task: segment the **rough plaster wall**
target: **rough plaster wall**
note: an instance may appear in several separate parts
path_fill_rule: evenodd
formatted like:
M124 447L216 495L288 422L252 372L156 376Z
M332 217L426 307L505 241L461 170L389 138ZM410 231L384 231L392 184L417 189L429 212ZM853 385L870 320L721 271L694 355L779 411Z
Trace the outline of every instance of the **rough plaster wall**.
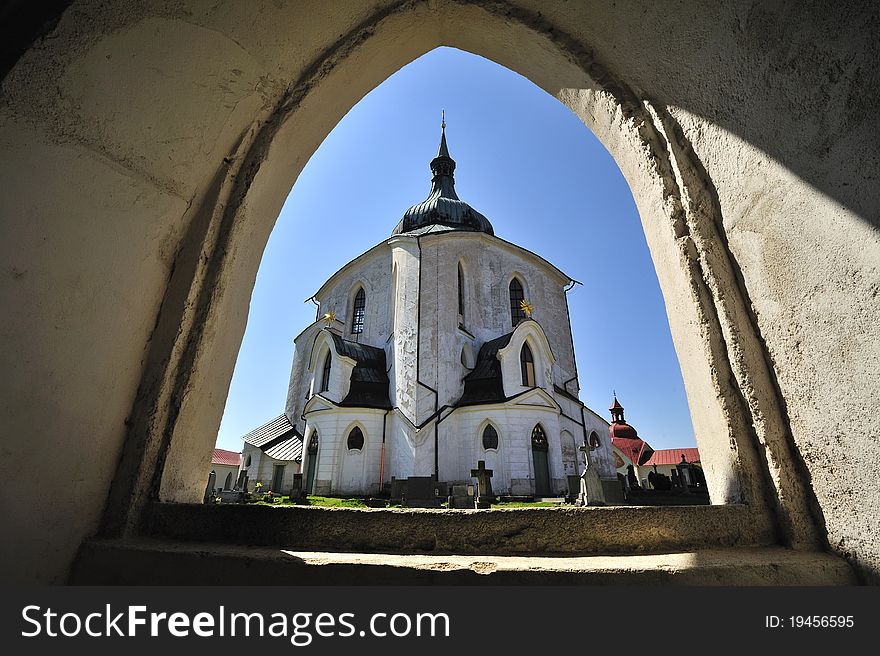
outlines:
M516 272L526 285L530 301L535 308L533 318L542 325L556 360L553 381L560 385L574 374L574 362L567 322L558 322L557 317L566 316L564 288L566 281L549 265L517 248L491 236L471 233L450 232L422 238L422 262L431 275L423 275L422 320L420 328L423 342L422 379L439 391L439 405L456 403L463 391L462 372L460 357L462 346L471 342L475 355L483 343L512 331L508 287L511 276ZM467 295L465 328L476 337L472 340L458 329L457 296L457 267L460 258L465 264ZM552 382L547 388L552 394Z
M680 277L688 260L669 238L667 199L656 170L657 155L633 141L631 122L558 45L589 48L593 60L659 109L677 117L717 191L720 216L775 371L787 415L835 549L852 557L874 581L880 568L875 489L851 488L877 471L877 338L876 237L878 209L876 114L865 104L878 96L877 8L857 3L847 12L834 5L791 6L641 3L479 2L468 5L440 0L385 13L381 29L357 34L327 57L337 68L302 74L357 23L389 4L231 2L212 4L77 3L64 15L50 38L33 46L3 82L0 121L5 181L30 170L2 198L3 225L17 228L4 245L3 307L22 308L4 327L3 364L16 374L3 381L4 413L4 462L27 460L26 452L42 452L41 471L68 469L70 452L78 453L82 480L47 490L61 513L20 519L16 542L4 545L4 579L60 581L79 540L96 528L148 349L169 353L178 324L173 316L149 342L176 248L201 238L196 233L180 238L212 202L211 183L224 169L223 158L251 140L293 80L306 80L295 96L296 115L279 129L237 217L236 239L253 244L226 254L219 295L198 338L211 344L199 351L174 434L168 490L177 498L200 495L194 471L205 470L246 317L246 303L265 241L290 185L314 148L354 102L403 63L441 42L471 50L518 70L576 110L614 155L636 196L661 284L702 450L713 454L706 468L714 499L736 498L755 476L739 441L742 410L712 401L729 395L712 376L718 343L693 337L711 329L694 309L694 293ZM780 180L790 190L785 203L814 198L797 219L777 201ZM135 249L122 267L107 261L115 242ZM788 267L757 252L784 243ZM744 187L741 176L764 159L766 174ZM797 458L777 462L800 478ZM123 180L124 193L108 195L115 178ZM119 302L137 298L127 314L118 312ZM754 229L737 230L740 216ZM29 157L42 152L39 171ZM138 424L130 438L149 430Z
M389 301L388 291L391 285L391 253L387 245L383 244L348 264L323 285L317 296L320 315L335 310L337 320L343 324L342 337L347 340L383 348L391 331ZM352 312L354 297L354 289L359 286L364 289L366 296L365 303L364 330L358 335L351 333Z

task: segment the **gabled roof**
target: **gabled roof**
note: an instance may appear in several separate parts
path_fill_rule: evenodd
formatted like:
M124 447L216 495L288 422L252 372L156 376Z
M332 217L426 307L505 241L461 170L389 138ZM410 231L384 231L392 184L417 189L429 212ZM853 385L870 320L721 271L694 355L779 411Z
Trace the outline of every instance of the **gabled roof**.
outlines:
M278 417L253 430L242 437L243 441L256 447L260 448L280 437L287 437L289 433L294 432L295 428L290 422L286 415L283 414Z
M334 341L334 345L338 354L352 359L357 362L351 374L349 392L339 405L347 407L362 407L390 409L392 406L388 395L389 381L387 374L385 353L383 349L349 341L328 330Z
M295 427L290 422L286 415L283 414L247 434L242 438L244 442L258 448L272 458L278 460L297 460L301 458L303 445L302 438Z
M622 452L621 453L638 465L644 465L655 451L645 441L640 438L634 438L636 439L611 437L612 445Z
M678 465L681 461L681 456L684 455L687 462L692 463L700 462L700 456L698 448L680 448L676 449L663 449L655 451L651 456L644 464L648 466L658 465Z
M222 449L216 448L213 451L211 463L213 465L239 466L241 457L240 453Z

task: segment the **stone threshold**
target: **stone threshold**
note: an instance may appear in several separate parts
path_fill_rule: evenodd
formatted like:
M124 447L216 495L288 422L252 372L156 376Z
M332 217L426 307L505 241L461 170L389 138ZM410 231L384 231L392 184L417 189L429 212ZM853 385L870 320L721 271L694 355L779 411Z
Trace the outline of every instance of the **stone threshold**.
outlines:
M630 555L747 546L766 546L778 543L767 518L746 505L650 507L524 508L480 510L362 509L251 505L214 505L155 503L149 508L142 534L154 538L239 545L278 546L307 551L460 554L528 555L559 554Z
M627 585L798 586L854 585L858 582L846 561L826 553L793 551L779 546L705 550L649 555L619 556L544 556L452 555L345 553L172 541L145 538L114 540L90 540L83 545L71 572L70 583L80 585Z

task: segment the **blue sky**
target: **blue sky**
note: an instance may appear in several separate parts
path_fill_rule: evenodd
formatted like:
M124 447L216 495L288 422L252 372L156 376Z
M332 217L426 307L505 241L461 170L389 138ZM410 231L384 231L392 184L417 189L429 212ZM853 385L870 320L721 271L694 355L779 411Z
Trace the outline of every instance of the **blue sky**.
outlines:
M540 254L582 284L568 294L582 400L607 420L613 389L626 409L626 418L655 449L696 445L678 363L671 339L663 300L631 192L613 159L590 131L567 108L526 79L486 59L450 48L440 47L397 72L353 107L317 150L296 181L267 244L251 301L250 312L216 446L239 452L242 435L283 412L295 336L315 319L315 306L306 301L339 267L387 237L408 207L426 198L430 187L429 161L436 155L440 134L440 110L445 108L449 151L456 162L456 189L460 197L490 219L498 236Z

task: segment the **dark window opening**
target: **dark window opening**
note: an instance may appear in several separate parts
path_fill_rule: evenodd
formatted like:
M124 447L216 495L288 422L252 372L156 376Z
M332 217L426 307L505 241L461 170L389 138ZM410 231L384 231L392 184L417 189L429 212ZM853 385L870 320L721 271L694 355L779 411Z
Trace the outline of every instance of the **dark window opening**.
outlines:
M533 449L543 450L544 451L548 450L548 442L542 426L537 423L532 432L531 439Z
M354 427L349 434L347 442L347 446L349 450L361 450L364 445L364 437L360 427Z
M354 300L353 307L351 330L351 334L359 334L363 332L365 319L365 293L363 288L360 288L357 293Z
M483 448L487 450L490 449L498 449L499 439L496 429L491 425L487 425L483 432L482 439Z
M509 285L509 289L511 316L512 325L515 326L522 320L526 318L526 314L522 307L524 299L524 293L522 285L517 278L513 278Z
M461 325L464 325L465 317L464 287L464 276L461 264L458 264L458 307L459 321Z
M535 387L535 369L533 355L531 350L527 344L523 344L520 356L522 380L522 385L529 387Z
M332 355L328 352L325 357L323 365L323 369L320 388L319 391L323 392L329 390L330 375L332 360Z

